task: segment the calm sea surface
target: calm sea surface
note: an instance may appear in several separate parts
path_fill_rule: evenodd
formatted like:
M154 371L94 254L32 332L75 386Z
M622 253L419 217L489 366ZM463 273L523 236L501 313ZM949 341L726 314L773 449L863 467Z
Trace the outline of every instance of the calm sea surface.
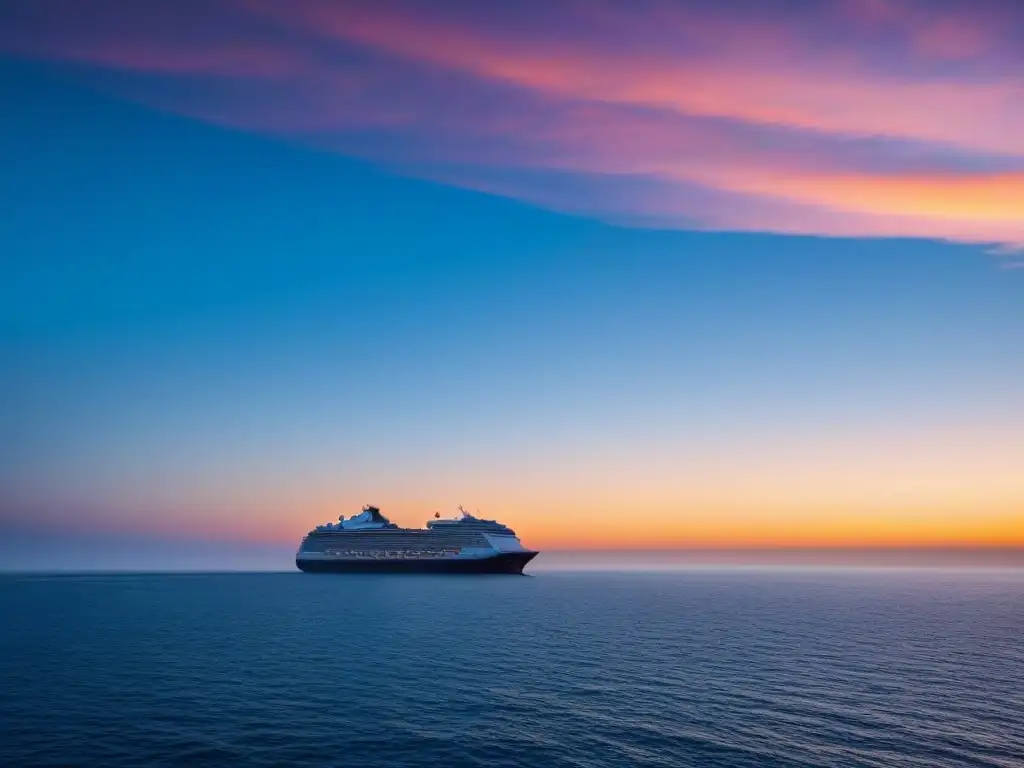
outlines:
M295 765L328 766L1024 766L1024 572L690 571L655 574L544 573L531 577L314 576L305 574L0 576L0 766Z

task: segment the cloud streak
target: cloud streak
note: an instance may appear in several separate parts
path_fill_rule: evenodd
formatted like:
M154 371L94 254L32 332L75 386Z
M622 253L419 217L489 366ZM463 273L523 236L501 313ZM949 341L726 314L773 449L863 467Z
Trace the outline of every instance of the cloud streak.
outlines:
M908 236L1003 244L1024 243L1024 9L1009 2L949 3L902 0L822 0L784 6L765 0L731 0L717 3L607 0L514 4L379 2L232 0L181 3L111 2L98 14L68 0L41 0L0 10L0 51L9 56L59 62L86 80L152 106L216 123L276 135L380 162L400 171L618 221L667 226L848 236Z

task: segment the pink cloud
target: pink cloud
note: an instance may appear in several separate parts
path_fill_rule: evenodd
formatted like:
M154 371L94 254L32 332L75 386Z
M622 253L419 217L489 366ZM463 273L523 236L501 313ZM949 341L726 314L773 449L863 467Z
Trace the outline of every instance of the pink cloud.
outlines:
M924 21L914 32L912 39L918 51L927 56L956 60L968 60L986 55L990 51L994 30L987 24L980 23L968 14L945 16Z
M11 55L86 64L104 86L155 107L377 160L401 171L526 199L543 205L621 220L699 227L840 235L936 237L978 242L1024 243L1024 62L1010 44L1024 27L1024 19L993 2L967 7L907 0L840 0L811 3L798 14L761 0L708 3L636 2L550 3L530 14L511 6L433 4L242 0L174 5L131 3L107 5L102 14L62 0L41 0L0 31L0 49ZM545 187L544 172L586 180L565 193Z
M892 71L883 75L846 64L847 58L804 43L799 29L707 13L683 16L678 25L688 30L688 38L715 39L715 46L698 56L623 48L609 50L591 43L547 38L511 38L499 31L471 26L464 20L438 19L425 13L377 6L308 2L280 11L280 5L252 2L252 7L287 16L280 21L304 26L307 30L379 49L417 61L427 62L568 99L672 109L690 115L728 118L764 125L784 125L839 135L876 135L945 143L973 150L1024 153L1024 82L1018 74L979 81L972 77L925 78Z

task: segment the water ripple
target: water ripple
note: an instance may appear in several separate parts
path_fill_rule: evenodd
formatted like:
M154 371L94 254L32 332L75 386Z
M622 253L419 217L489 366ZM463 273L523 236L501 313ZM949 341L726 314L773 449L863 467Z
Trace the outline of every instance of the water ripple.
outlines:
M533 578L321 577L298 574L155 576L0 577L0 654L4 676L0 694L0 765L193 766L246 765L533 766L869 766L1021 768L1024 754L1024 576L820 573L693 572L655 575L547 574Z

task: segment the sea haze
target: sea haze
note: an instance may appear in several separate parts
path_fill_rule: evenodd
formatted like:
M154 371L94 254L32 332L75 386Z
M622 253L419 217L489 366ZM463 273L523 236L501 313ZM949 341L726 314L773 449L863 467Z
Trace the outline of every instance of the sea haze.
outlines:
M5 679L0 691L0 764L100 766L185 765L606 766L1020 766L1024 748L1024 572L1017 570L691 570L669 573L538 573L531 577L316 576L297 573L140 575L9 575L0 577L0 655Z
M298 540L270 543L101 532L55 531L51 527L0 526L0 572L59 572L92 571L115 572L160 572L293 571L296 551ZM697 567L829 567L1024 568L1024 547L822 547L702 548L647 550L557 550L541 546L541 555L527 566L530 572L553 571L589 571L676 570ZM526 545L535 543L528 536Z

